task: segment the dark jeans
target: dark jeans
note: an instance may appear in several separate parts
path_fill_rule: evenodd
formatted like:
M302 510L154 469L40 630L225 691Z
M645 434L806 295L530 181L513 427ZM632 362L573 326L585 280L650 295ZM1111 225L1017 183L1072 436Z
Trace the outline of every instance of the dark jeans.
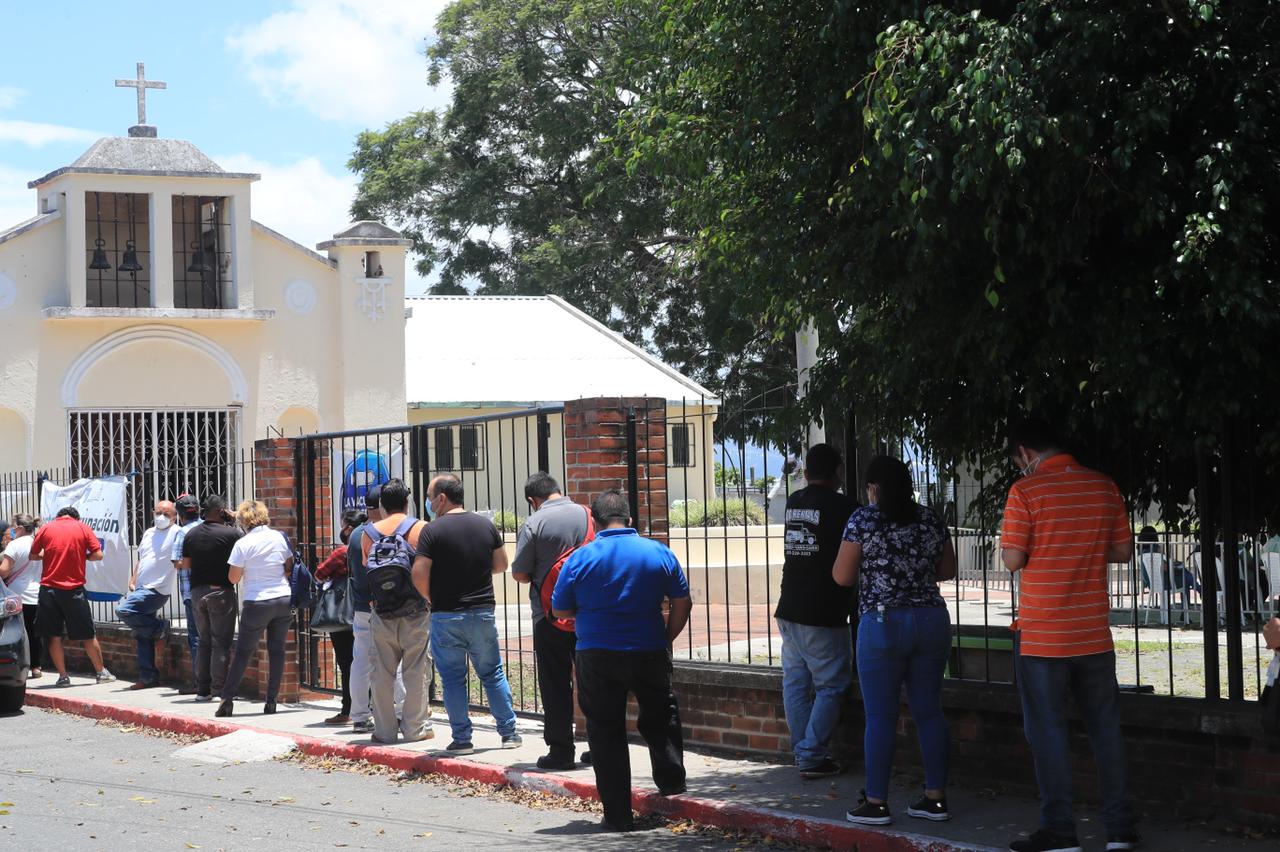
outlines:
M350 715L352 703L350 683L351 669L354 656L354 634L352 630L333 631L329 636L337 665L340 671L342 695L341 715Z
M284 670L286 639L293 620L289 595L262 601L245 601L241 612L239 633L236 639L234 656L227 674L224 686L219 693L224 700L233 698L242 680L250 660L257 652L264 630L267 636L268 666L268 683L265 699L275 701Z
M28 639L30 654L30 667L43 669L44 646L42 637L38 629L37 622L39 607L35 604L23 604L23 619Z
M204 696L221 693L226 680L229 653L235 631L237 600L236 589L216 586L200 586L192 588L192 603L200 637L195 663L195 681L198 694Z
M557 629L544 618L534 624L533 639L541 699L544 713L544 740L552 757L558 760L574 761L576 757L573 726L574 706L573 683L573 665L576 646L576 634Z
M637 652L581 650L576 655L580 702L586 718L588 742L592 753L592 763L606 820L616 823L629 823L631 819L631 775L626 723L627 693L635 694L638 706L637 729L649 748L654 781L661 792L682 789L685 783L681 724L676 699L671 688L672 662L668 651Z
M1018 687L1022 704L1026 737L1034 758L1036 776L1042 801L1041 827L1064 838L1076 836L1073 806L1071 757L1067 714L1069 698L1074 697L1092 745L1097 769L1102 819L1109 835L1124 834L1134 830L1135 818L1126 790L1126 760L1120 722L1119 692L1116 678L1114 652L1074 657L1051 658L1016 655Z

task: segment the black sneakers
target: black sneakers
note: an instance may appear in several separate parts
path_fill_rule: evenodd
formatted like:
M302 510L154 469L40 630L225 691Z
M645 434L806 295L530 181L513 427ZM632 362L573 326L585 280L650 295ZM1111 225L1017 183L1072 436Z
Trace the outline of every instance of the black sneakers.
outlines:
M932 799L923 795L918 801L908 807L907 814L912 817L936 821L949 821L951 817L945 799Z
M816 764L800 768L799 773L802 779L810 780L838 776L843 772L843 768L839 763L829 758L827 758Z
M1040 829L1027 838L1012 841L1009 846L1010 852L1083 852L1076 837L1062 837L1054 834L1044 829Z
M893 821L886 803L870 803L865 796L865 789L860 794L858 807L847 811L846 818L848 822L866 825L888 825Z
M1142 845L1141 836L1136 831L1123 834L1115 835L1109 835L1106 848L1107 852L1126 852L1137 849Z

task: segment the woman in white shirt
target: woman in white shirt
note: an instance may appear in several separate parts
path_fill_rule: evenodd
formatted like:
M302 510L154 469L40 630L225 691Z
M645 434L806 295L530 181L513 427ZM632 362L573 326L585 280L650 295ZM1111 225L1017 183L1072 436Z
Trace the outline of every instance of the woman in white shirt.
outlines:
M263 713L276 713L276 698L284 670L286 634L292 624L290 574L294 561L284 534L270 528L267 508L262 502L244 501L237 508L236 521L247 533L234 544L228 561L230 582L240 583L242 605L239 631L232 660L221 695L222 700L215 716L232 716L233 699L265 629L267 636L269 675Z
M27 513L14 516L10 530L13 538L5 547L0 558L0 577L12 592L22 597L24 622L28 638L30 653L30 668L29 679L42 677L41 665L44 653L43 644L37 626L38 600L40 581L42 574L42 563L29 558L34 533L39 521Z

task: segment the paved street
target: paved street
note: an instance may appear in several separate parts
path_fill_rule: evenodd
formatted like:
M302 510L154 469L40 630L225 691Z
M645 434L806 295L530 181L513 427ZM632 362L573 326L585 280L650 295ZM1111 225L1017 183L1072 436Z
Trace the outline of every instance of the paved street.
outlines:
M417 782L399 785L391 777L339 771L326 772L296 763L271 761L213 765L175 754L186 743L97 724L91 720L29 708L21 715L0 719L5 755L0 771L0 848L34 850L146 849L151 850L365 849L388 850L456 849L469 845L493 849L552 849L570 845L603 850L726 850L740 848L738 841L658 828L622 836L601 834L596 827L597 814L561 809L543 809L450 792L450 786Z

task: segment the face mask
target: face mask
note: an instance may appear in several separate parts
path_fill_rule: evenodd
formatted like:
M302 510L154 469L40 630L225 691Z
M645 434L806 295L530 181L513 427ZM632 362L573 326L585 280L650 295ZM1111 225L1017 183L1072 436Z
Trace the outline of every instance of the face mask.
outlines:
M436 514L433 508L432 502L428 502L425 507L427 516L429 520L435 520Z
M165 515L156 515L154 519L154 524L157 529L162 530L167 529L171 524L170 519Z

